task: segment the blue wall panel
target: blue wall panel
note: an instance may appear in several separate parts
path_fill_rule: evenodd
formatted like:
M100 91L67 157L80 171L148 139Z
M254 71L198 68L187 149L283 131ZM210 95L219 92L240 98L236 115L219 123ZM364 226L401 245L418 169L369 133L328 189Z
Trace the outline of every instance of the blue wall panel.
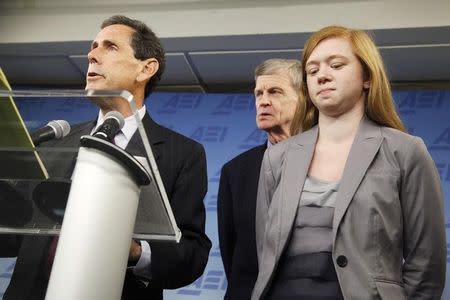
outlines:
M265 134L256 128L254 99L252 94L208 94L186 93L155 93L146 103L148 111L157 122L196 140L204 145L207 157L209 187L204 201L207 213L206 231L213 244L205 274L192 284L177 290L165 292L167 299L222 299L227 285L220 256L217 233L217 192L221 167L224 163L240 153L265 141ZM450 90L404 90L393 92L401 116L410 133L423 137L440 173L445 198L447 238L450 242ZM51 119L65 119L72 123L95 118L97 114L95 106L84 100L68 98L56 102L52 99L43 99L39 102L17 100L20 111L30 128L38 128ZM0 296L6 287L11 275L14 259L0 259ZM450 276L447 276L447 285L443 299L450 299ZM449 256L447 269L450 269L450 254Z

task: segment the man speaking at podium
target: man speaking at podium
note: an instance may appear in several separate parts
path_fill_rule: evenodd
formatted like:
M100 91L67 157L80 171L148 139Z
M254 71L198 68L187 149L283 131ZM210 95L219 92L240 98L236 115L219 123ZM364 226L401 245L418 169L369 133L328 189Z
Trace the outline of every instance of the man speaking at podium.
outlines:
M202 145L188 138L155 123L146 111L144 100L152 91L161 78L165 66L164 50L159 40L150 28L142 22L122 16L112 16L102 23L101 30L94 39L88 56L89 66L86 76L86 89L103 90L126 90L132 93L139 108L139 112L150 143L177 223L183 235L179 244L167 242L132 241L129 256L129 263L122 294L122 299L163 299L163 289L174 289L190 284L202 275L207 262L211 243L205 233L205 212L203 200L207 190L206 157ZM48 280L43 261L47 259L50 245L41 243L34 245L26 244L27 238L24 238L10 284L3 299L44 299ZM100 109L98 120L76 126L66 138L52 144L65 147L79 147L80 136L93 133L101 124L106 113L111 110L117 110L125 116L125 125L114 141L118 146L134 154L138 137L136 123L127 102L121 99L101 100L93 100ZM74 165L73 161L63 165L48 166L50 176L70 176ZM145 193L141 193L141 201L145 201ZM92 247L103 247L95 243ZM102 269L109 266L97 266Z

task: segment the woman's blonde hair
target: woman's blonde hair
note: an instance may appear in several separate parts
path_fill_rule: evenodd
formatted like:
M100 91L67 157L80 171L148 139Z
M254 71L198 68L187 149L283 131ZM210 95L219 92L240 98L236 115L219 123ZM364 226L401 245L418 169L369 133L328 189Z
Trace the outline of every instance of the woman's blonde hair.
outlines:
M318 44L324 40L330 38L344 38L348 40L355 54L362 64L364 75L364 80L370 81L370 86L366 95L365 112L370 119L380 125L397 129L406 132L405 128L396 110L393 99L389 82L381 56L371 37L365 31L352 29L341 26L328 26L313 34L306 43L303 51L302 60L302 66L305 66L311 54ZM305 68L303 68L302 73L301 93L306 101L299 102L291 126L291 134L297 134L301 128L305 131L317 124L318 120L318 110L313 104L309 95Z

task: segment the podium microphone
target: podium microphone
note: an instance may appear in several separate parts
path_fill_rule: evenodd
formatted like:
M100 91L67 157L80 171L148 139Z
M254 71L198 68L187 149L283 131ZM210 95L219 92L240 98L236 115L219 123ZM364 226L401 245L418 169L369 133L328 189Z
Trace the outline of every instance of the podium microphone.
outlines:
M70 131L70 125L67 121L63 120L55 120L49 122L46 126L30 134L34 145L36 146L44 142L54 139L59 139L68 135Z
M111 111L106 113L104 123L94 132L93 136L113 143L114 138L119 131L121 130L125 123L124 116L120 112L116 111Z

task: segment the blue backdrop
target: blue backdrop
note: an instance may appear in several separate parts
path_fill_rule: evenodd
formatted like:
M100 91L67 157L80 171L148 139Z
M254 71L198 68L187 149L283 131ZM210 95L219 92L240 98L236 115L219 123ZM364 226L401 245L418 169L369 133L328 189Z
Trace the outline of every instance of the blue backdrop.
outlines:
M210 94L188 93L156 93L146 102L147 108L155 121L196 140L204 145L207 157L209 187L204 201L207 213L206 231L213 244L208 264L203 276L192 284L177 290L164 292L167 299L222 299L226 288L226 280L220 256L217 232L217 195L220 171L223 164L238 154L265 141L266 135L256 128L254 98L252 94ZM450 242L450 107L450 90L404 90L393 92L400 114L410 133L423 138L435 162L440 174L445 197L445 206L447 238ZM17 105L29 129L37 128L54 119L65 119L72 123L95 118L98 110L90 103L84 100L69 98L60 101L45 99L38 101L17 100ZM16 259L0 259L0 297L8 284ZM447 275L447 282L443 299L450 299L450 275ZM447 255L447 269L450 269L450 255Z

